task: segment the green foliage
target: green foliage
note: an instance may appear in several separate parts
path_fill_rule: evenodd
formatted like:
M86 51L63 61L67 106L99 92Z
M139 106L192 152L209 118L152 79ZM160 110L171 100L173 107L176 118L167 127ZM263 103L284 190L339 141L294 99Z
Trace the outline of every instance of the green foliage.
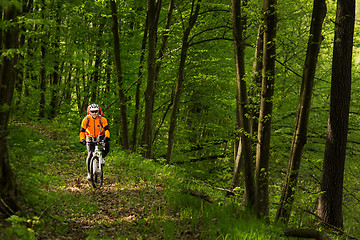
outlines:
M30 240L34 240L36 239L35 234L33 227L38 224L39 224L39 219L35 216L34 219L28 219L24 217L20 217L16 215L13 215L5 220L10 223L11 223L11 226L6 228L4 233L2 237L3 237L4 240L19 239ZM32 227L27 227L27 225L31 226Z
M40 222L40 234L50 229L59 234L67 233L67 226L95 214L98 209L96 205L89 203L87 196L67 190L67 178L78 176L80 169L84 170L84 147L78 144L78 128L88 102L95 101L103 107L110 106L118 97L118 77L114 68L113 43L111 15L108 1L97 0L93 1L68 0L56 1L35 1L31 11L19 17L22 44L19 50L11 50L11 55L20 52L18 63L19 79L14 95L14 106L1 106L12 110L12 118L31 123L37 129L47 133L47 138L17 123L12 125L9 138L11 162L19 184L21 204L32 207L31 214L25 219L32 219L37 216L51 223L47 226ZM140 231L139 238L149 233L163 233L166 239L182 232L193 233L195 237L211 237L230 240L240 232L244 238L253 238L254 231L248 233L241 230L244 219L229 212L229 217L239 228L227 226L222 218L217 216L222 206L226 212L236 209L241 197L216 207L172 190L181 187L198 188L224 199L219 193L203 186L197 180L220 188L230 187L233 170L233 147L236 125L236 87L231 24L231 10L229 2L217 1L202 1L201 14L191 37L184 77L184 88L180 105L174 150L173 166L163 166L167 145L167 137L170 115L168 110L171 105L178 69L183 32L192 9L189 1L178 2L174 10L167 47L156 86L156 96L154 106L154 156L159 165L134 154L125 153L114 147L121 137L120 108L118 101L105 111L111 127L113 156L109 156L109 162L115 166L111 171L116 182L130 193L137 192L130 189L138 184L151 188L153 182L163 185L168 189L164 197L182 218L171 221L168 212L173 210L165 206L145 205L146 213L152 216L137 216L128 224ZM298 104L302 73L308 38L312 5L312 1L278 1L277 59L271 143L270 178L270 211L272 220L276 211L287 166ZM336 1L327 1L328 12L324 23L322 43L317 68L307 141L304 151L291 226L313 226L313 218L304 214L304 210L314 213L319 190L327 123L330 90L332 50ZM140 63L141 47L146 17L146 1L117 1L124 86L127 99L129 130L133 127L136 98L136 83L140 83L140 129L136 139L140 143L143 126L144 93L146 85L147 71L146 60ZM356 162L359 151L359 100L354 96L351 101L351 108L344 190L344 214L346 230L351 233L357 233L358 217L359 181L360 172ZM248 18L246 25L245 76L248 86L252 85L251 80L257 31L261 18L261 1L250 1L243 10ZM355 34L352 95L359 96L359 36ZM167 15L167 4L163 4L160 14L158 45ZM40 98L45 95L45 118L39 119ZM86 238L91 239L101 234L100 227L88 230ZM45 89L41 88L39 79L44 71ZM211 217L221 220L220 228L214 226ZM59 75L59 83L54 83L54 72ZM259 104L260 93L252 100ZM28 229L23 221L18 229ZM65 226L56 224L65 220L69 224ZM55 93L55 108L50 104ZM7 26L9 22L1 21L1 26ZM56 110L55 116L51 116L51 110ZM243 190L241 185L237 190L241 194ZM140 64L143 75L139 78ZM123 196L121 200L130 205ZM98 73L98 82L93 81ZM141 195L137 203L142 203Z
M203 239L237 239L242 236L246 236L250 239L256 237L260 239L269 239L273 237L281 239L280 228L268 225L261 220L257 220L243 210L239 204L225 199L222 193L195 181L186 168L162 165L151 160L147 160L136 154L131 154L121 151L118 147L114 147L108 158L105 168L105 186L100 191L95 191L88 185L82 184L78 174L84 175L85 165L74 159L85 158L84 151L66 144L61 140L54 141L39 134L38 129L45 133L50 133L44 125L37 125L35 129L12 123L9 139L12 166L15 170L20 193L19 198L23 210L26 215L13 216L7 220L10 224L1 226L4 230L1 236L5 239L34 239L38 237L52 238L60 235L85 239L95 239L101 236L102 239L144 239L162 237L168 239L178 239L185 235ZM182 188L197 189L204 191L220 200L213 204L208 203L199 198L179 192ZM77 228L78 224L83 224L84 228ZM128 211L134 212L127 216ZM66 141L71 142L71 138Z

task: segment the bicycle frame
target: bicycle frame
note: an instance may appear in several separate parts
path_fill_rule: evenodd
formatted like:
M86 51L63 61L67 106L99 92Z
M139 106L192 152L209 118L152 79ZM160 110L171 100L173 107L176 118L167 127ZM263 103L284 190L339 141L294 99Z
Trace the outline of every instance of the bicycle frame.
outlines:
M87 162L87 166L89 173L90 171L92 186L95 188L99 188L102 186L103 182L103 167L100 161L101 157L101 155L99 149L99 145L100 145L104 146L104 142L100 140L100 135L102 128L100 125L98 137L95 137L91 136L89 140L88 142L87 140L87 144L94 144L94 151L92 152L92 156L90 160Z
M94 144L94 151L92 152L92 156L90 160L87 163L87 168L89 169L91 177L91 181L94 188L99 188L102 186L103 182L103 166L100 161L101 158L101 154L99 150L99 145L104 146L104 142L99 140L99 135L98 137L93 140L95 141L87 141L88 144Z

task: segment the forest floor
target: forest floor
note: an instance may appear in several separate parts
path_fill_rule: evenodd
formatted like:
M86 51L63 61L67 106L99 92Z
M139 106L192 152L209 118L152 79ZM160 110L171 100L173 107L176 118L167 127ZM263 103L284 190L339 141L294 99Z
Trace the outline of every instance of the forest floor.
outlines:
M56 232L49 233L42 237L49 239L85 239L90 235L101 237L116 238L120 236L126 236L130 239L137 239L143 235L142 230L137 228L138 220L147 218L144 206L154 209L159 209L164 207L164 203L161 192L162 190L161 186L156 186L158 193L150 192L143 187L136 184L129 185L126 178L119 182L118 176L111 170L112 166L107 164L104 175L104 185L99 189L94 189L86 178L86 169L82 167L73 169L64 176L66 182L63 188L77 199L80 199L86 205L91 205L93 209L79 208L72 206L75 202L57 202L52 208L51 214L59 215L62 221L53 223L65 225L62 228L66 229L66 233ZM147 236L143 239L157 239L157 236ZM69 166L73 166L72 159L68 159ZM56 208L56 204L62 204L62 208ZM68 211L62 211L65 207Z
M257 239L261 240L280 239L292 239L284 236L282 227L262 221L243 209L240 205L233 203L233 199L227 202L223 192L205 184L199 184L190 177L187 169L155 163L138 155L123 151L112 141L110 154L106 157L104 172L104 185L99 189L94 189L90 182L86 180L86 148L78 143L78 136L64 136L64 130L54 131L43 126L15 123L11 128L9 139L10 158L18 184L18 200L22 210L20 214L10 218L5 222L0 220L0 239L60 239L117 239L121 240L150 239L174 239L178 240L197 239ZM184 189L200 189L219 200L214 203L184 193Z
M31 206L30 200L27 200L23 207L23 214L34 220L32 228L36 234L36 239L160 239L167 235L174 239L199 239L199 234L189 225L188 221L181 219L178 213L172 212L164 199L164 191L163 184L167 181L166 176L162 176L158 172L138 166L128 166L126 157L130 155L117 153L114 147L106 159L104 170L104 185L99 189L94 189L90 182L86 180L86 167L85 163L86 153L85 147L77 143L73 146L69 146L65 140L58 137L59 135L39 126L33 126L39 133L55 143L54 156L47 156L43 162L35 165L35 161L42 161L40 157L30 160L31 162L25 164L32 168L26 170L27 179L36 174L41 174L39 189L32 188L38 199L38 205L35 210ZM20 189L20 197L29 199L29 193L24 193L25 189ZM44 141L35 139L31 142L40 141L45 148L49 147ZM35 170L33 174L27 170ZM37 179L28 179L33 182Z

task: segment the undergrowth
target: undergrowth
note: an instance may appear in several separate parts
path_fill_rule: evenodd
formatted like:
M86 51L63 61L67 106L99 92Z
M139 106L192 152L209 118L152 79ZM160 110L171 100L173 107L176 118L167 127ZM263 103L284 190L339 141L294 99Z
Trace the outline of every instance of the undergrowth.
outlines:
M84 147L78 144L76 132L58 135L67 131L59 130L53 134L44 126L36 125L31 127L18 123L12 123L10 129L9 144L11 163L18 185L18 201L22 211L0 223L0 239L7 239L292 239L283 237L282 227L255 218L240 205L241 200L225 198L223 192L194 180L193 172L179 166L169 166L147 160L136 154L123 151L113 143L106 161L105 172L105 185L99 190L94 190L86 180L85 163L86 151ZM211 204L201 198L182 193L181 189L194 189L204 192L219 200Z

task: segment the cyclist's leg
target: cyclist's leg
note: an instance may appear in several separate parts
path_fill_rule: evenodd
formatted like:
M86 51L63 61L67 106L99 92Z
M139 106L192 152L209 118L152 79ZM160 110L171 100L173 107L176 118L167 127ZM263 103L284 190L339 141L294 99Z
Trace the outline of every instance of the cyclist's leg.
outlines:
M110 144L108 141L106 144L105 142L102 153L102 156L104 159L109 152L110 150Z
M106 143L104 143L102 151L101 159L101 163L104 164L105 164L105 158L108 153L110 149L110 143L108 142ZM100 136L100 140L103 140L105 137L105 135L101 135L103 136Z
M89 181L90 177L90 161L92 157L94 151L95 145L95 144L91 142L92 140L92 138L90 137L86 137L87 145L86 144L87 148L88 154L86 161L87 171L87 178Z

